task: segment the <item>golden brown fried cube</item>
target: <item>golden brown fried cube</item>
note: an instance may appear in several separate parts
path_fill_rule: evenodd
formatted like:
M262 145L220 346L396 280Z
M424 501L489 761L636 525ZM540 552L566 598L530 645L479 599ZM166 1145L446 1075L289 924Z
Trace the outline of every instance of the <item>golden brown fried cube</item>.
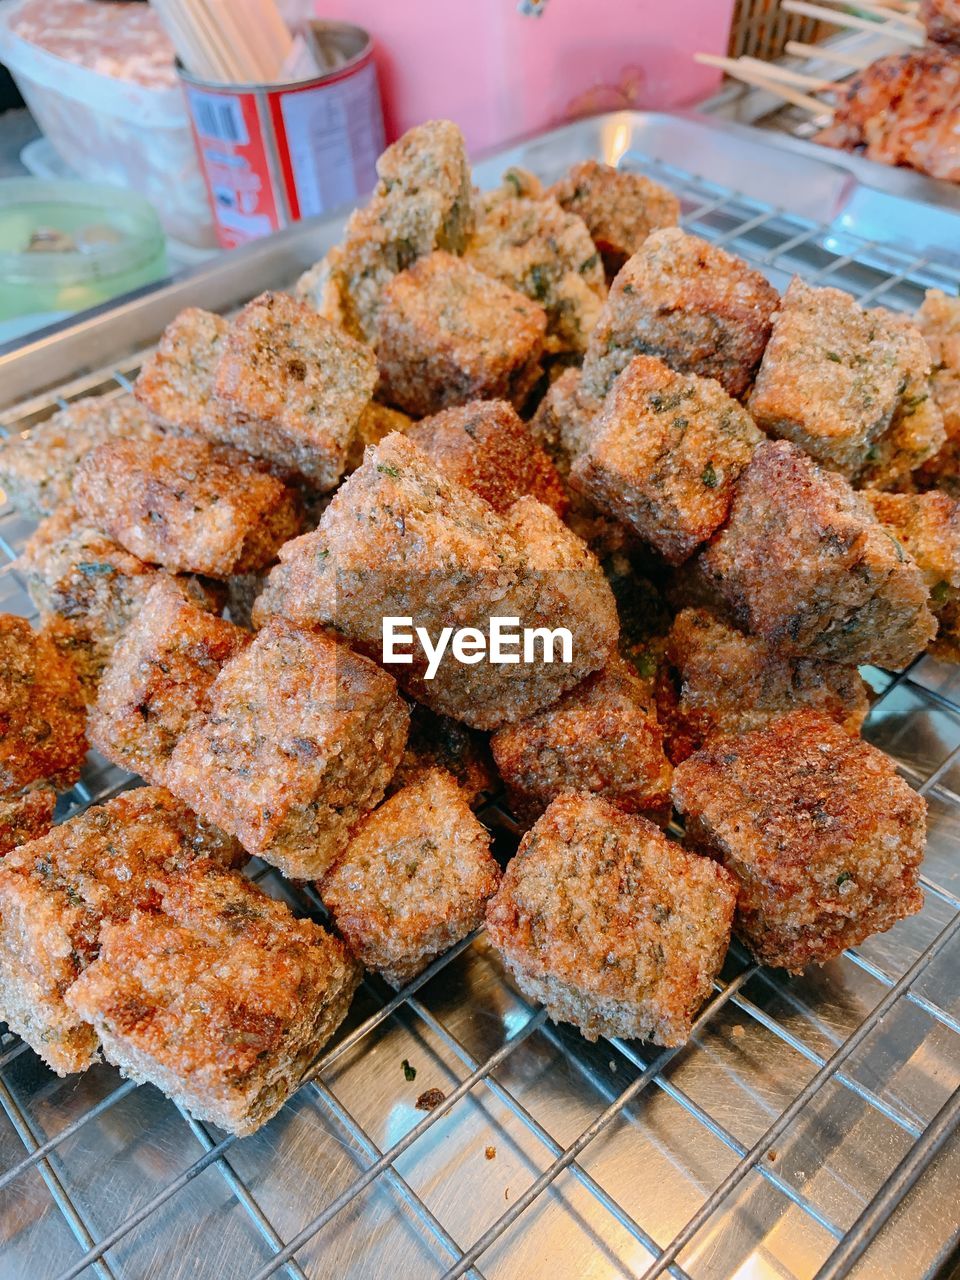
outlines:
M422 704L412 704L407 746L387 789L388 795L419 780L424 773L433 769L441 769L453 775L470 808L476 808L487 800L498 788L497 776L486 738L481 734L448 717L438 715Z
M612 281L624 264L640 247L652 231L676 225L680 215L680 202L671 191L640 174L620 170L595 160L588 160L572 167L567 176L553 185L548 191L564 209L579 216L584 222L602 258L608 280Z
M626 523L671 564L682 563L719 528L727 517L737 478L763 437L746 411L714 380L676 373L660 360L638 355L618 377L599 414L593 419L585 448L574 461L570 480L606 513Z
M194 858L208 857L230 866L240 859L239 846L205 824L162 788L145 787L119 796L53 828L52 832L7 854L0 864L0 1016L60 1075L83 1070L97 1059L98 1037L91 1024L64 1004L64 991L98 955L103 923L124 919L137 907L154 908L166 882L177 878Z
M216 373L214 393L220 411L203 431L217 440L301 475L322 492L334 488L344 472L356 425L377 384L377 366L373 352L315 312L310 306L283 293L262 293L239 313L224 341Z
M729 603L739 625L789 653L853 665L870 663L901 670L932 640L937 624L928 606L928 591L916 562L875 518L868 504L839 474L823 471L792 443L767 441L759 446L739 482L727 524L701 558L701 566Z
M686 608L676 617L667 640L666 655L676 685L677 703L669 752L675 763L717 736L735 736L761 727L778 717L804 707L816 709L853 734L857 734L869 708L866 686L854 667L780 654L759 637L746 635L705 608Z
M245 847L293 878L318 878L345 847L352 826L379 802L402 755L408 730L409 712L390 675L328 636L296 627L276 618L251 643L224 666L209 692L210 710L178 741L166 771L167 785L202 815L235 835Z
M320 306L323 312L355 336L372 343L376 340L382 291L393 276L437 248L461 254L474 223L470 172L462 133L451 121L430 121L409 130L380 156L376 167L380 179L367 206L357 209L348 221L344 241L298 283L298 292Z
M478 400L434 414L407 430L406 435L418 445L445 475L477 493L499 512L504 512L520 497L529 494L563 516L568 504L565 487L553 464L510 404L502 400Z
M38 785L13 798L0 800L0 858L21 845L44 835L52 828L57 793L50 787Z
M938 290L929 290L921 307L914 317L914 322L925 338L930 351L933 371L930 381L933 397L942 414L946 442L939 451L915 473L914 479L924 487L938 486L955 498L960 498L960 299L949 297Z
M162 439L162 433L150 422L147 414L129 395L115 398L89 397L74 402L24 433L0 442L0 486L17 509L31 516L47 515L71 500L73 478L79 462L94 447L109 440L124 439L147 441Z
M99 685L97 701L90 715L89 730L91 744L113 763L152 782L163 783L167 764L179 738L209 709L210 688L223 666L249 642L252 636L230 622L206 612L189 599L173 579L158 580L147 595L142 608L121 637Z
M496 891L500 878L499 867L489 853L490 835L473 814L454 778L443 769L430 769L410 785L403 787L364 819L353 834L346 850L319 885L321 896L349 947L366 968L378 971L397 987L409 981L432 961L483 922L485 901Z
M864 491L876 518L895 536L917 563L930 593L930 606L938 621L938 632L930 647L932 653L943 660L960 662L960 502L944 493L934 490L919 494L898 494Z
M139 558L174 571L194 572L221 578L262 568L274 559L279 546L300 531L301 519L296 494L242 453L201 440L169 437L157 444L113 442L98 447L79 465L74 484L75 503L87 519Z
M521 408L539 375L547 317L541 306L449 254L437 251L394 277L384 291L379 320L378 350L383 398L418 418L477 399L506 399Z
M499 730L490 740L496 766L506 785L512 811L525 822L534 821L558 795L571 791L602 795L626 813L661 810L669 796L671 767L664 753L664 737L648 686L625 660L615 655L600 672L593 674L551 706L529 718Z
M543 708L604 663L616 640L617 625L614 601L596 559L547 506L525 496L502 517L470 490L448 479L406 435L394 434L367 452L364 463L333 496L317 530L286 545L253 614L257 623L277 612L302 625L332 626L379 660L384 656L385 618L392 618L396 636L411 635L409 643L397 638L386 665L408 691L435 711L481 729L495 728ZM476 651L464 663L451 647L442 651L431 676L426 647L415 639L414 627L423 629L435 647L444 628L473 629L486 638L493 617L520 620L505 626L512 632L541 627L552 634L536 640L531 662L492 662L489 652ZM554 633L559 627L569 630L569 655ZM548 646L552 660L542 660Z
M736 932L761 962L798 973L811 963L823 964L857 943L921 909L923 898L918 879L925 838L926 803L897 774L894 762L880 751L848 733L818 712L804 709L741 737L716 740L678 767L674 776L674 803L686 818L686 837L692 846L720 860L737 880Z
M345 474L350 474L362 464L364 453L367 446L379 444L381 440L395 431L405 433L413 424L413 419L402 412L372 400L364 409L359 419L351 446Z
M654 355L678 371L717 379L731 397L741 398L749 387L766 345L779 296L763 276L740 259L703 240L672 227L652 232L618 274L589 344L583 367L584 387L591 395L604 396L620 372L636 354Z
M696 1012L708 997L728 947L735 900L734 879L716 863L682 849L645 818L624 814L608 801L596 796L567 794L556 799L524 838L487 910L488 934L525 996L544 1003L552 1020L573 1022L590 1041L601 1035L638 1038L669 1046L682 1045L690 1036Z
M24 618L0 613L0 797L12 795L35 782L45 780L56 789L64 789L76 781L87 747L85 736L85 705L78 677L72 663L60 653L47 631L35 631Z
M295 1090L347 1012L361 971L338 940L310 921L296 919L285 904L272 899L240 875L203 860L164 886L158 911L140 909L103 925L99 954L66 992L65 1000L75 1016L91 1026L101 1041L104 1057L132 1080L152 1083L194 1115L240 1136L254 1132L271 1118Z
M466 247L464 258L479 270L542 305L547 313L546 350L551 353L584 353L607 293L600 256L581 217L563 210L553 198L525 198L493 193L482 200L476 228Z
M926 420L929 353L919 331L882 308L864 310L851 295L833 288L814 288L794 278L781 303L748 406L759 426L773 435L791 440L825 465L851 478L862 475L873 482L907 473L935 451L942 439L942 427L928 445L922 443L925 431L918 433L916 457L909 457L911 432Z
M26 578L29 591L57 648L71 660L78 672L86 702L95 700L98 681L112 654L116 640L141 607L148 592L159 579L170 576L142 562L87 523L73 507L63 507L40 524L27 543L18 564ZM219 610L223 603L209 585L191 577L175 579L203 608Z
M604 402L587 394L583 387L581 370L569 367L550 385L529 423L531 433L551 459L562 477L568 477L573 460L586 446L595 416L600 412Z
M213 399L215 373L230 326L228 321L217 315L199 308L191 307L180 312L166 328L156 351L144 362L134 385L134 396L156 420L168 426L199 434L211 434L211 423L221 416Z

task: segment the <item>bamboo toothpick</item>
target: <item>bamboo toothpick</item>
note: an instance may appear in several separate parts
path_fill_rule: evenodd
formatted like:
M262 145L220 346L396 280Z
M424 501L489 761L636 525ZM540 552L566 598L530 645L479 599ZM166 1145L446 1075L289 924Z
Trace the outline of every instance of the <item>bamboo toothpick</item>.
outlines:
M855 7L860 13L873 14L885 23L894 23L919 32L924 30L923 25L914 14L886 5L880 0L855 0ZM836 6L845 8L849 6L851 0L818 0L821 4L832 7Z
M923 35L891 21L878 22L835 10L820 4L809 3L805 0L782 0L781 7L784 11L814 18L832 25L889 37L913 47L921 47L925 41Z
M874 56L861 49L855 50L844 50L826 45L820 46L792 40L786 43L785 52L792 56L808 59L816 59L856 69L862 69L875 60Z
M739 66L751 68L771 79L794 85L813 93L833 90L836 86L836 80L819 77L794 69L743 54L737 61Z
M792 103L816 115L833 115L833 107L807 94L799 92L781 81L769 75L770 64L765 64L762 72L751 66L744 65L742 60L734 59L706 53L697 53L693 56L697 62L725 70L732 76L756 87L763 89Z

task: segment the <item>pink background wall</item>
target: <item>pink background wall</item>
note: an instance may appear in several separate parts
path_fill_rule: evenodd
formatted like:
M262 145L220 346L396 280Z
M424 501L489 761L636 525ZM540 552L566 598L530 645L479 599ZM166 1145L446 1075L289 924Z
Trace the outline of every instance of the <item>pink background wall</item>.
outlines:
M472 149L482 149L578 115L633 106L664 107L692 102L717 86L718 74L691 61L694 51L725 52L733 0L546 0L540 16L521 14L519 0L316 0L317 17L348 20L368 29L376 42L389 138L421 120L445 115L459 122Z

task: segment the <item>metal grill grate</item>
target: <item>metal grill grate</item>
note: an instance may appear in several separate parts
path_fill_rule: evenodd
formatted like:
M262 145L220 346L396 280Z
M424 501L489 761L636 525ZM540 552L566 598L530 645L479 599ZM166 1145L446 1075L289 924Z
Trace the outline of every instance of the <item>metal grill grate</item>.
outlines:
M568 1027L552 1027L507 984L481 932L457 946L398 994L374 977L365 981L346 1027L293 1100L265 1131L241 1142L209 1131L147 1087L135 1088L105 1066L61 1083L11 1036L0 1043L0 1104L9 1124L0 1151L17 1151L0 1173L0 1231L8 1275L138 1277L430 1275L507 1277L548 1271L554 1276L595 1274L753 1279L798 1275L837 1280L859 1265L861 1276L930 1275L952 1245L959 1150L950 1140L960 1119L960 1001L955 980L960 949L960 871L954 855L960 822L960 677L926 658L903 674L865 673L877 696L864 734L893 755L931 807L924 912L800 981L761 969L736 944L688 1047L661 1051L621 1040L590 1046ZM912 310L930 285L956 291L960 276L935 262L807 222L628 151L620 162L668 183L682 197L685 226L754 261L781 290L792 273L845 288L866 302ZM129 778L92 756L61 815L128 785ZM304 912L323 916L318 897L255 862L252 875ZM96 390L120 394L137 368L135 361L64 388L66 400ZM0 569L0 610L32 613L14 565ZM0 514L0 551L11 562L31 526L6 507ZM27 429L64 401L44 398L6 417L4 431ZM442 1088L445 1101L426 1114L413 1101L428 1086ZM405 1080L404 1057L417 1069L416 1084ZM924 1197L907 1197L922 1178Z

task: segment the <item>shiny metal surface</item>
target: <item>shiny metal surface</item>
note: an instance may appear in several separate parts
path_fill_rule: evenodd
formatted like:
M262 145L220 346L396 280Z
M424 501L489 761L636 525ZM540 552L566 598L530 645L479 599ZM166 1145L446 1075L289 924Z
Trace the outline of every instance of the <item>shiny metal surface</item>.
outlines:
M399 995L373 977L361 989L347 1023L319 1061L314 1079L260 1133L238 1142L190 1119L150 1087L132 1087L106 1066L60 1081L12 1036L0 1039L0 1276L36 1279L81 1275L206 1280L282 1274L299 1277L594 1277L671 1275L699 1280L779 1280L790 1277L917 1280L935 1274L955 1245L960 1174L960 842L960 671L925 658L900 677L868 671L877 698L864 732L891 753L931 804L923 913L799 980L756 967L736 945L690 1043L679 1051L626 1042L588 1044L567 1026L553 1027L511 987L482 933L456 948ZM493 182L505 163L526 163L549 179L578 157L602 156L667 181L682 195L686 226L754 260L782 287L793 270L898 308L915 307L928 283L957 291L960 267L926 245L928 212L893 194L866 191L844 169L694 120L632 113L582 123L525 144L479 166L478 181ZM0 417L6 431L28 430L57 406L51 383L67 398L95 389L117 394L139 364L138 352L186 302L227 309L267 284L283 285L339 231L335 220L305 226L0 360L5 394L32 397ZM0 610L32 613L13 559L31 525L6 506L0 510ZM92 756L63 813L128 783L126 777ZM317 899L257 866L264 888L313 913ZM881 235L883 202L894 200L899 218L892 237ZM417 1096L434 1087L446 1098L432 1113L416 1110Z

